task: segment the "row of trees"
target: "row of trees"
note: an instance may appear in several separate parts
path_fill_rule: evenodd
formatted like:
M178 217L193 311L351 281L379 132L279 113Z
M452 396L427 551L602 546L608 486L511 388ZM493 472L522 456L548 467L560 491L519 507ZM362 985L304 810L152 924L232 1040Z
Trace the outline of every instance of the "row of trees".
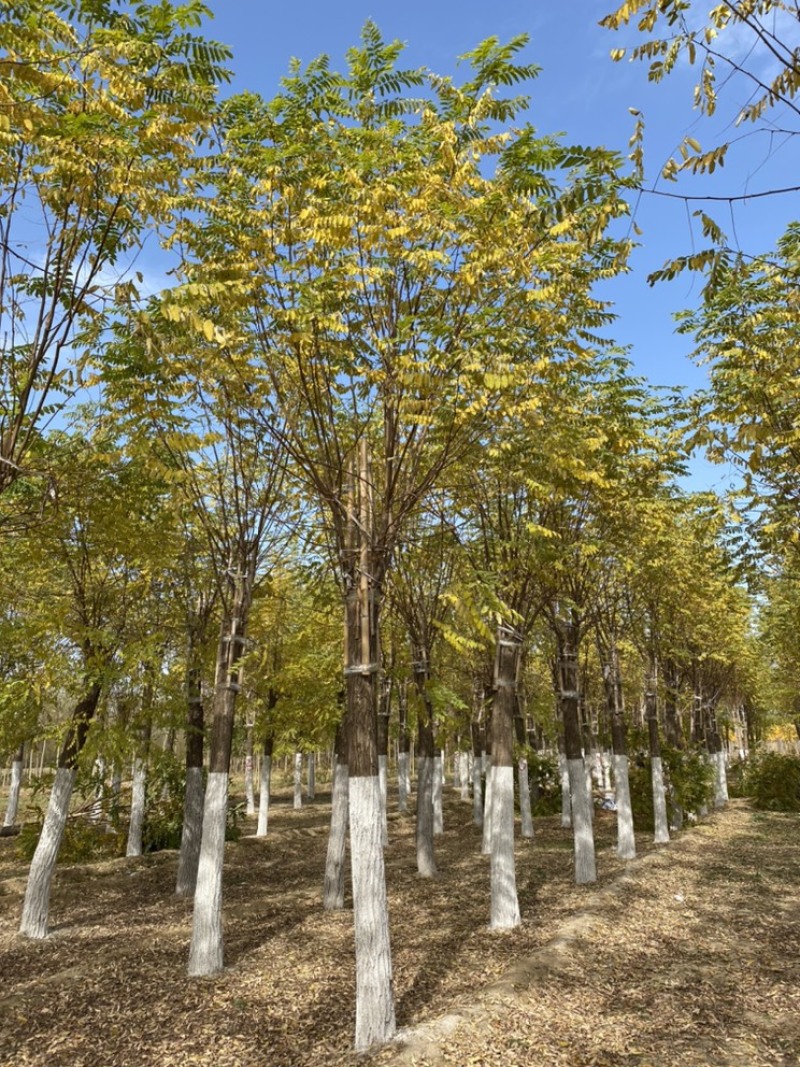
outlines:
M632 855L625 707L641 707L652 759L658 834L667 834L659 731L675 746L699 740L717 757L726 728L741 720L753 739L773 696L763 683L776 658L764 652L726 535L727 512L714 498L685 496L675 487L685 454L685 406L647 391L607 339L613 313L593 290L625 269L630 243L616 235L632 178L617 154L540 135L521 118L528 99L513 93L536 73L516 60L525 39L486 41L466 56L470 72L461 82L401 66L401 51L369 24L341 74L323 59L291 69L274 101L247 94L216 101L226 50L196 35L203 4L57 4L28 0L0 26L7 79L0 139L3 190L0 571L3 577L0 736L9 755L42 729L41 708L69 698L72 712L47 727L62 740L55 779L26 894L21 931L46 936L50 884L80 762L135 760L129 853L140 851L144 779L154 723L185 727L186 797L177 891L195 896L189 974L212 974L223 967L221 885L233 728L240 702L268 757L274 744L337 743L334 812L325 903L341 906L345 826L350 828L357 977L356 1048L388 1039L395 1029L384 868L386 713L395 692L418 736L418 862L421 875L433 876L433 759L445 736L491 751L487 812L492 927L519 923L514 876L514 759L561 736L576 839L576 878L595 877L585 758L610 731L620 803L620 855ZM696 330L716 359L715 404L744 394L727 370L728 329L752 347L763 313L733 314L724 285L715 287ZM146 235L161 237L176 272L175 285L157 295L142 295L131 262ZM784 594L763 617L771 641L783 641L781 667L793 671L792 600ZM792 293L773 303L780 277L757 269L748 291L791 321ZM749 468L768 473L787 450L764 430Z

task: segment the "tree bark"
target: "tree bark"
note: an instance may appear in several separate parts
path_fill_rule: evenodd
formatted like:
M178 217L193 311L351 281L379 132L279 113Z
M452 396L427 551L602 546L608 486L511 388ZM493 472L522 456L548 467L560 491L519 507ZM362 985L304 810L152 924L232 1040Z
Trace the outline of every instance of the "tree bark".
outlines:
M270 731L264 738L260 776L258 819L256 837L266 837L268 833L272 760L274 744L274 733Z
M347 747L344 737L347 722L342 722L337 729L335 744L335 762L332 788L331 819L327 850L323 896L323 907L327 910L340 910L344 908L345 883L345 858L348 823L348 809L349 797L346 752Z
M186 773L183 822L176 885L176 895L183 897L193 896L195 892L202 834L204 798L203 763L204 713L201 670L195 659L196 652L190 638L190 647L187 659L186 686L187 710L185 763Z
M399 688L398 712L399 724L398 749L398 764L397 768L398 780L398 810L402 812L407 811L408 803L408 796L410 791L409 750L410 739L409 734L407 712L407 683L404 679Z
M652 676L648 681L648 689L645 697L651 761L653 803L654 809L654 840L657 845L670 842L663 771L660 746L657 712L657 703L654 680Z
M420 877L431 878L437 874L434 845L434 757L433 710L427 687L428 680L426 667L418 659L415 667L414 680L422 702L422 709L418 717L416 839L417 867Z
M15 754L12 762L10 783L6 810L3 825L7 827L15 825L20 797L24 758L24 742Z
M192 931L187 974L194 977L218 973L223 968L222 878L227 810L229 771L236 698L239 691L239 664L242 654L251 599L251 576L245 572L235 576L230 614L223 617L218 648L215 678L214 710L211 733L208 780L204 800L203 824L194 903Z
M88 686L85 696L76 704L58 761L58 765L42 830L31 864L21 918L20 933L32 939L42 939L47 936L48 928L50 888L59 850L68 817L78 758L86 742L89 726L97 708L101 691L99 682Z
M143 712L146 717L141 727L139 749L134 759L132 781L132 792L131 809L126 849L126 858L142 856L143 833L146 808L146 795L147 767L152 729L152 710L150 706L152 699L152 688L148 686L146 692Z
M616 648L612 647L609 658L603 665L603 675L607 706L611 726L615 789L615 802L617 822L617 853L620 859L626 861L634 859L636 855L635 836L629 779L629 765L621 677Z
M513 746L517 664L520 640L506 628L500 627L497 639L495 690L491 719L493 763L491 829L491 903L490 926L494 929L513 928L521 923L516 886L514 843L514 769Z
M581 744L577 660L577 626L571 622L560 622L558 628L561 715L564 727L564 743L569 781L574 845L575 877L576 884L584 884L596 881L596 868L591 797L587 789L585 769Z

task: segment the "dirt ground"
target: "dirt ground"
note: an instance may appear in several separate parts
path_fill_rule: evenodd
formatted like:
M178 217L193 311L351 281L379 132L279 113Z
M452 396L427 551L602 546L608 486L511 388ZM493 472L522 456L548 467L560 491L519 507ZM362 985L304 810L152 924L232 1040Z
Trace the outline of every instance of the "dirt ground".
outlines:
M43 943L16 936L26 872L11 838L0 839L0 1064L16 1067L331 1067L446 1064L456 1067L772 1067L800 1064L800 817L753 813L739 800L657 851L639 834L640 859L623 866L613 854L614 815L602 813L596 819L599 882L590 888L572 885L572 840L556 818L538 819L536 842L517 842L517 876L523 925L510 933L488 931L489 871L468 806L450 791L445 804L445 834L436 840L440 878L423 882L415 874L412 816L391 812L387 859L396 1004L402 1041L358 1062L350 1051L354 1022L354 971L350 912L323 913L320 896L330 807L325 793L296 813L286 792L272 802L269 838L244 837L227 848L225 879L226 971L213 979L188 979L185 974L192 905L173 897L177 853L59 867L51 901L52 935Z

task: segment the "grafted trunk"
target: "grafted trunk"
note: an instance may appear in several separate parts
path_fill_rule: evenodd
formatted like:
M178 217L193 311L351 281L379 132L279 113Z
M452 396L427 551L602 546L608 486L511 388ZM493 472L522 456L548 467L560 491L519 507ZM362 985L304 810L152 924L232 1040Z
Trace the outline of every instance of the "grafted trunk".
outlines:
M239 689L239 665L243 649L251 596L250 578L237 574L231 612L222 622L215 676L214 714L212 724L209 761L209 772L204 801L203 824L195 894L188 970L189 976L203 976L218 973L223 967L222 882L230 759L236 699Z
M670 839L668 825L665 788L659 736L657 712L657 704L654 684L651 680L645 697L650 749L654 814L654 841L658 844L668 843Z
M89 727L98 705L101 689L100 685L96 683L89 686L84 697L75 707L67 734L59 758L58 765L41 834L31 863L21 917L20 933L34 939L44 939L48 933L49 902L52 877L69 812L69 807L75 779L77 760L85 744Z
M586 776L581 744L577 660L577 628L574 623L562 622L558 629L561 715L564 727L564 743L570 789L576 884L584 884L596 881L596 869L591 796L587 788Z
M183 897L193 896L195 892L202 834L204 798L203 755L204 710L202 696L201 669L194 661L194 649L190 642L186 680L187 713L185 766L186 774L183 822L176 885L176 895Z
M519 638L508 629L501 627L497 639L496 668L496 685L491 718L493 772L491 794L491 909L490 926L495 929L511 928L521 923L516 885L514 842L514 770L513 747L517 665L520 645Z
M3 825L7 827L15 825L21 788L24 760L24 742L15 754L12 762L10 783L6 809Z

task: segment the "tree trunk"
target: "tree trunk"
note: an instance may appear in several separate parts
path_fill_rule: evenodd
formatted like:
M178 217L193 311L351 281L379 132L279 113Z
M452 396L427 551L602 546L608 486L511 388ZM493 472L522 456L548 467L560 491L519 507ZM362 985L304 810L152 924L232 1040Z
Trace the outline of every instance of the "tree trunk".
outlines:
M612 647L610 657L603 665L603 675L607 706L611 727L615 790L615 802L617 822L617 854L620 859L626 861L634 859L636 855L636 848L632 806L630 792L626 729L622 691L622 683L616 648Z
M381 691L381 696L379 712L377 720L377 740L379 783L379 787L381 802L381 830L383 847L388 847L388 799L387 795L388 783L388 751L391 686L384 681Z
M584 884L596 881L596 868L593 829L593 818L591 797L587 789L585 769L581 745L577 661L577 626L573 623L562 622L558 629L560 660L560 696L562 720L564 725L564 743L569 781L574 845L575 877L576 884Z
M142 856L142 843L146 804L147 765L152 729L151 709L150 704L152 700L152 688L148 686L146 692L144 713L146 717L141 729L139 750L134 759L132 781L132 790L131 809L126 849L126 857L130 858Z
M398 810L402 812L407 811L408 803L408 796L410 791L409 770L409 735L407 715L407 683L405 679L400 685L399 690L398 715L399 720L398 759L397 771L398 779Z
M316 768L316 755L314 751L310 751L307 757L307 784L306 793L307 799L314 800L316 793L316 784L315 780Z
M74 709L70 725L59 758L58 765L42 830L31 864L22 911L20 933L32 939L44 939L48 933L49 901L52 877L69 812L69 808L76 772L77 761L86 741L89 726L98 705L101 689L100 684L95 683L88 687L86 694Z
M348 522L348 541L358 553L346 599L345 634L345 669L346 673L349 812L356 966L356 1014L355 1047L357 1053L392 1039L396 1030L392 980L392 967L382 833L381 807L377 752L376 676L380 659L379 632L380 589L378 583L380 563L372 551L373 528L372 475L367 442L363 437L359 446L358 481L358 523L353 499Z
M476 826L483 828L483 805L482 772L483 765L482 750L483 746L482 731L480 722L474 718L471 724L471 730L473 749L472 771L473 783L473 821Z
M418 874L422 877L431 878L436 876L437 870L434 848L434 758L433 713L430 697L427 691L427 672L425 668L415 669L415 682L421 698L423 707L418 717L417 774L416 845Z
M296 811L302 808L302 775L303 759L302 752L296 751L294 755L294 768L293 781L294 785L293 806Z
M16 753L12 762L10 783L6 810L3 825L7 827L15 824L18 809L24 761L24 742Z
M521 836L526 839L534 839L534 830L531 807L528 761L525 753L527 749L528 739L525 727L525 720L518 691L515 700L515 711L514 722L517 742L520 748L521 754L518 761L518 789L521 824Z
M274 733L270 732L264 737L260 777L258 820L256 837L266 837L268 833L268 826L270 799L272 757L274 744Z
M229 618L224 617L218 646L213 719L211 733L208 780L205 793L201 844L194 903L192 931L187 972L191 976L204 976L218 973L223 968L222 882L230 761L236 698L239 691L239 663L243 649L251 596L249 575L239 574L235 580L233 603Z
M654 680L651 677L648 681L648 689L645 697L651 761L654 816L654 840L656 844L668 843L670 839L668 825L665 789L658 728L657 704Z
M253 746L253 737L254 723L246 722L245 743L245 755L244 778L246 805L246 816L253 816L255 812L254 773Z
M491 901L490 928L503 929L515 927L521 922L516 886L514 843L514 769L513 748L517 663L519 652L519 638L503 626L498 630L496 662L496 684L491 721L493 766L491 812Z
M193 896L195 892L202 834L204 798L203 759L204 710L202 696L201 669L194 661L194 651L191 645L187 662L186 684L187 710L185 766L186 773L183 822L176 885L176 895L183 897Z
M332 787L331 820L328 843L323 894L323 907L327 910L340 910L344 908L345 881L345 858L348 823L348 767L346 761L346 753L347 747L344 735L347 723L343 722L337 729L335 745L335 761Z
M435 749L433 763L433 793L432 797L433 809L433 832L435 836L444 833L442 803L443 797L444 775L444 752L439 749Z

